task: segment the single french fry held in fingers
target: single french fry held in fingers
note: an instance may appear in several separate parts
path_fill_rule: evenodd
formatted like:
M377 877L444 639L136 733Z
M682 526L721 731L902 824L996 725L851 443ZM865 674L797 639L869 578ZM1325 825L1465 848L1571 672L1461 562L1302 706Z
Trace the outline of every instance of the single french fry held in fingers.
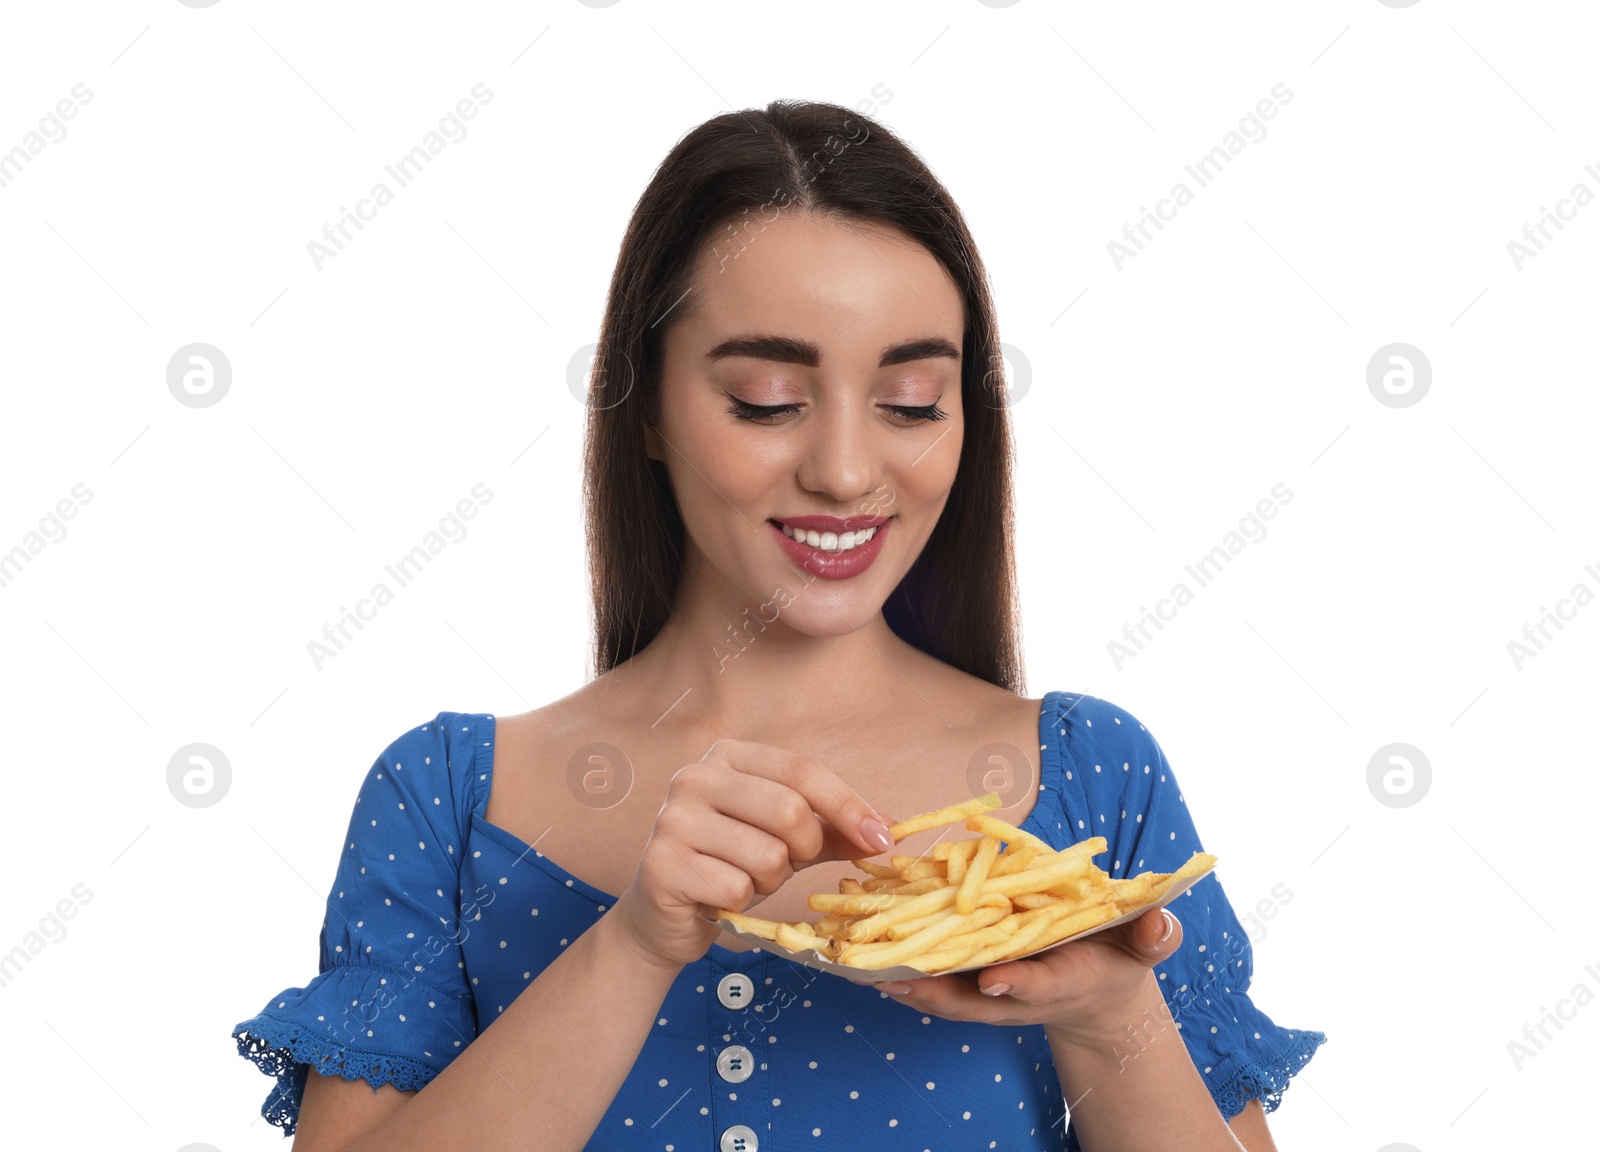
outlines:
M892 841L897 843L902 839L913 834L949 824L959 823L970 817L1002 806L999 796L991 792L979 797L898 822L890 826L889 833Z
M976 836L938 841L923 856L893 855L886 864L856 859L862 878L841 878L838 893L813 893L806 904L820 915L814 923L767 920L725 908L717 910L735 929L797 953L811 952L826 960L866 972L903 966L931 975L1023 958L1170 897L1171 890L1207 873L1217 857L1199 851L1172 873L1148 871L1129 877L1111 877L1092 860L1108 850L1105 837L1091 837L1061 849L988 813L1001 805L992 793L899 822L891 827L891 839L959 823Z

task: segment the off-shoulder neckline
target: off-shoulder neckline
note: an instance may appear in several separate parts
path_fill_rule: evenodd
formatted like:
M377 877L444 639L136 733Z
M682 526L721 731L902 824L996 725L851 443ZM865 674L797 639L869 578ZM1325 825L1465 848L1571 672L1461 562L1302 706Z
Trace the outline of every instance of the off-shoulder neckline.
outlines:
M496 738L496 716L492 713L473 713L471 717L473 724L473 755L471 771L473 798L470 814L472 825L516 854L518 860L531 857L536 865L575 891L608 907L615 906L620 896L601 890L570 871L511 831L489 821L485 814L492 787L494 742ZM1047 839L1042 809L1043 799L1047 791L1058 791L1063 783L1063 755L1059 735L1051 736L1056 723L1051 719L1053 706L1067 693L1058 690L1047 692L1042 699L1038 722L1040 765L1040 782L1035 803L1019 827ZM746 950L732 950L714 942L710 947L725 966L750 963L767 954L759 946Z

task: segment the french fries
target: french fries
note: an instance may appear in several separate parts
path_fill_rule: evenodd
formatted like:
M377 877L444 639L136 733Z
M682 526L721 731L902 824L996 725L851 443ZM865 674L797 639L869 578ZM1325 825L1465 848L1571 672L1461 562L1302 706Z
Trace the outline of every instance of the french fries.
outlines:
M975 852L957 892L956 910L959 915L969 915L975 910L978 898L997 856L1000 842L993 837L985 835Z
M813 923L764 920L728 909L716 910L737 928L796 952L813 951L833 962L869 971L904 965L931 974L1021 958L1138 909L1156 905L1173 885L1211 870L1217 857L1198 851L1175 872L1112 878L1092 862L1108 848L1104 837L1091 837L1059 850L1041 838L988 814L1000 805L999 796L991 793L892 824L891 841L956 823L975 836L935 843L924 856L890 855L888 865L864 859L853 861L864 877L840 879L838 894L813 893L807 905L821 916Z
M984 813L988 809L1002 806L998 795L991 792L979 797L895 823L888 829L891 840L896 843L910 835L937 827L964 821L970 817Z

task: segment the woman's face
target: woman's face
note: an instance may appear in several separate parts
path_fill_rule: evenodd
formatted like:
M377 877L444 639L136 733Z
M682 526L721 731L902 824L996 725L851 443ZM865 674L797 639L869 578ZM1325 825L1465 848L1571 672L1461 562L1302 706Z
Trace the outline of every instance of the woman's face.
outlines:
M690 594L774 606L763 612L808 635L839 635L871 622L920 553L944 508L960 460L964 423L960 381L964 318L960 293L940 264L909 236L882 226L828 221L795 212L721 242L697 261L694 304L665 334L660 424L648 433L649 455L665 462L689 536L684 580L710 582ZM864 545L817 526L820 549L788 539L778 524L816 515L838 517L851 532L878 525Z

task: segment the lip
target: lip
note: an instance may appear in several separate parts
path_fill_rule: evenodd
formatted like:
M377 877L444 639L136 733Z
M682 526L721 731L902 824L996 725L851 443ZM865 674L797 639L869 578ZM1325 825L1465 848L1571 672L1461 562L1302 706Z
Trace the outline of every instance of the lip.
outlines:
M864 545L843 554L830 553L797 541L784 533L778 521L767 520L770 530L791 561L807 573L825 579L847 579L861 574L871 566L882 548L882 542L891 530L889 523L894 517L876 517L850 518L850 523L857 527L846 527L843 531L852 531L859 527L879 526L873 538ZM830 526L845 523L837 518L822 516L808 516L786 521L791 527L813 529L819 532L841 530Z
M853 516L842 518L829 515L813 515L784 518L779 522L790 527L839 534L849 531L856 531L885 523L891 517L882 515L868 516Z

